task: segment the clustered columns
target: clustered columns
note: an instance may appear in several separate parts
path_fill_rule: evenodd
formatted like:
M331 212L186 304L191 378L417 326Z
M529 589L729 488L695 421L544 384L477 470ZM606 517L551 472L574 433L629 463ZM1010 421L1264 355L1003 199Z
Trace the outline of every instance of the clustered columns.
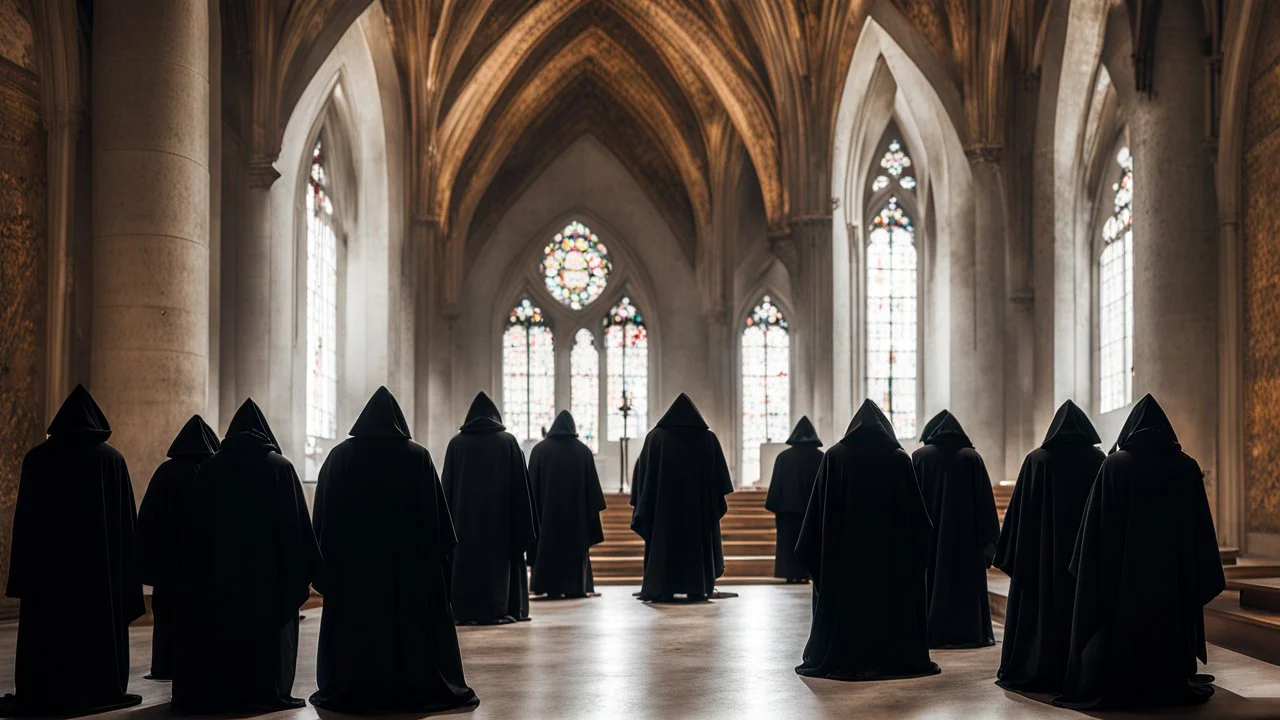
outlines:
M1016 463L1011 469L1005 459L1005 410L1004 323L1006 259L1005 244L1006 233L1003 185L1000 166L1002 148L992 145L977 145L965 149L972 176L974 199L970 262L953 264L960 273L971 267L970 278L954 278L953 288L971 288L972 325L963 332L952 331L953 361L967 373L953 378L953 409L960 408L959 414L975 445L990 462L990 472L997 481L1014 479L1018 470Z
M265 407L288 407L288 400L282 405L275 405L269 395L271 359L270 344L272 338L271 317L272 268L271 205L271 188L280 176L270 157L251 157L247 167L247 183L242 191L243 215L240 219L234 252L234 269L236 274L234 331L235 335L235 395L232 406L237 405L244 398L253 398Z
M135 492L139 497L177 430L192 413L205 411L208 399L210 170L209 165L209 9L206 0L103 0L95 4L92 50L93 243L92 322L90 385L113 425L113 442L129 460Z
M834 273L831 262L833 237L832 216L799 216L790 221L791 234L773 239L774 248L789 268L797 318L796 353L792 383L792 417L808 415L822 437L838 437L845 427L837 427L834 416L833 387L835 314L834 309Z

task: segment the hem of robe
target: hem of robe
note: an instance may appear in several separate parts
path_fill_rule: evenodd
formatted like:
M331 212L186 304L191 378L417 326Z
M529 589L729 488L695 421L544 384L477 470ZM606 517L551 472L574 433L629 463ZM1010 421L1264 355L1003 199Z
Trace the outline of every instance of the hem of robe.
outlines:
M942 673L940 668L936 663L930 662L928 664L915 669L908 669L885 671L868 670L858 671L826 670L799 665L795 669L796 674L802 676L850 682L908 679L936 675Z
M654 604L696 604L708 602L712 599L712 595L692 594L680 592L674 593L665 593L657 594L647 597L642 593L635 596L643 602ZM682 598L677 598L676 595L682 595Z
M1151 710L1168 707L1195 705L1206 703L1214 694L1215 688L1207 682L1199 682L1194 677L1187 680L1185 685L1179 684L1160 691L1126 694L1122 692L1104 693L1093 697L1078 699L1063 695L1053 699L1052 705L1077 710L1119 709L1132 711Z
M929 650L973 649L983 648L994 646L996 643L994 639L984 641L940 644L929 644Z
M1010 692L1055 695L1061 694L1062 686L1061 680L1055 682L1042 680L1034 677L1026 680L1010 680L1001 676L994 684Z
M117 699L103 704L84 707L59 707L50 705L30 707L15 694L7 694L0 698L0 716L9 718L36 717L69 718L87 716L140 705L143 697L135 694L124 694Z
M429 700L422 698L386 699L386 692L381 690L369 693L351 692L339 692L327 697L320 691L313 693L309 699L313 706L328 711L343 714L367 716L411 714L434 714L467 707L475 708L481 703L474 690L467 688L465 692L455 691L454 697L446 700Z
M264 701L249 701L213 702L205 703L195 702L189 703L170 701L170 708L174 714L183 715L236 714L260 714L284 710L301 708L306 706L305 700L290 697Z
M503 617L483 619L455 618L455 626L494 626L512 624L522 621L528 621L530 618L519 618L510 615L502 616Z

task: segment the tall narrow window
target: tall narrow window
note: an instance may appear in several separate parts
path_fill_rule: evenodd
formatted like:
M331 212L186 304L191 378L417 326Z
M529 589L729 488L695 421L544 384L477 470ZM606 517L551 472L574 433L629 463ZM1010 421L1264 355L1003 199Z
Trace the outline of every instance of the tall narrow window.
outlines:
M1134 333L1133 290L1133 230L1132 226L1133 160L1128 147L1122 147L1115 158L1121 172L1119 180L1113 184L1113 212L1105 221L1102 233L1103 245L1099 267L1099 306L1100 310L1099 341L1100 409L1106 412L1122 407L1132 400L1133 337Z
M648 350L648 333L643 316L629 298L624 295L603 320L607 373L607 438L612 441L624 436L624 424L626 437L643 437L647 430ZM622 409L625 400L631 411L624 416Z
M746 318L741 338L742 380L742 481L748 485L760 480L760 446L764 443L779 442L785 439L790 429L790 351L788 322L767 294Z
M575 339L570 359L571 369L571 410L577 425L580 440L594 452L598 452L599 378L600 358L592 332L585 328L579 328L575 334Z
M337 437L337 355L336 351L337 327L338 243L333 204L330 196L322 141L318 140L313 149L306 199L307 232L306 249L307 264L305 310L307 334L306 421L306 453L309 458L322 456L326 450L325 441Z
M542 310L525 298L511 310L503 337L503 418L508 430L520 440L540 438L542 429L550 427L555 415L555 363L552 333L543 316Z
M899 437L914 437L916 431L917 391L917 256L913 223L895 196L890 196L887 202L874 216L870 226L866 254L866 379L868 396L879 404L889 417Z

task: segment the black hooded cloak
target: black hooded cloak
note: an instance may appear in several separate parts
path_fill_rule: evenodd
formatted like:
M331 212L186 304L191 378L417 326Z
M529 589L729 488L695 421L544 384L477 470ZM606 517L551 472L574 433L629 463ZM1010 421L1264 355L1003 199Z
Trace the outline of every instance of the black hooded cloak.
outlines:
M181 559L177 550L181 530L187 526L191 492L200 465L217 451L220 445L216 434L199 415L193 415L184 426L169 448L166 461L157 468L148 486L139 510L139 531L138 536L142 582L153 587L151 609L153 618L151 674L147 678L158 680L172 679L174 658L177 648L173 625L173 616Z
M992 562L1000 529L993 491L984 463L955 417L947 411L919 449L912 456L916 476L933 525L929 568L929 642L931 648L967 648L994 645L985 570Z
M368 402L347 439L332 450L320 470L314 505L314 525L325 567L316 587L325 596L319 640L316 693L310 699L316 707L348 714L424 714L479 704L476 695L466 684L449 597L449 558L456 541L443 490L428 450L413 442L401 409L386 387L380 387Z
M310 585L320 571L321 561L301 486L292 464L283 457L258 406L250 398L235 413L219 451L201 465L192 493L191 519L184 543L187 570L177 629L180 650L174 670L173 705L179 711L196 713L265 711L303 706L304 702L291 696L296 666L299 610L309 596Z
M766 500L765 508L775 514L776 540L774 576L792 581L809 579L808 572L795 556L794 551L817 471L823 459L822 443L809 419L805 416L798 422L786 443L790 447L779 454L775 462Z
M929 547L929 520L913 472L911 460L899 444L887 418L871 400L864 401L843 439L826 452L817 474L795 553L813 577L813 615L810 635L797 674L843 680L873 680L932 675L941 671L930 659L927 634L925 570ZM881 589L893 587L893 601L885 604Z
M734 491L725 459L718 440L688 396L681 393L647 436L637 462L633 492L637 494L631 528L646 542L646 557L640 599L648 601L670 601L674 594L685 594L693 601L711 596L715 580L725 572L720 521L727 511L726 496Z
M535 551L531 553L532 574L531 587L533 593L551 596L582 597L594 592L589 547L604 541L600 514L606 507L592 451L579 440L574 419L568 411L561 411L544 439L537 444L530 453L529 469L535 512L540 522Z
M498 409L483 391L476 396L459 433L449 442L444 463L443 486L459 537L452 568L452 602L455 621L468 624L501 624L529 618L528 585L525 556L536 538L536 525L524 455L515 437L505 431Z
M140 696L126 694L129 672L128 624L145 613L135 547L136 516L132 486L124 458L108 442L111 426L87 390L79 384L63 403L48 429L49 438L28 452L23 463L14 519L7 596L21 600L15 667L16 694L0 699L0 713L6 717L92 714L139 704Z
M936 414L926 422L921 431L919 439L923 444L936 428L941 421L951 414L945 409Z
M1086 500L1105 456L1096 446L1101 441L1085 413L1069 399L1058 410L1041 447L1028 454L1019 473L999 539L995 564L1011 578L998 680L1002 687L1033 692L1058 692L1065 672L1071 631L1075 580L1068 570Z
M1136 404L1130 415L1129 433L1119 440L1117 451L1105 459L1089 496L1069 569L1076 579L1072 632L1062 696L1055 703L1076 708L1134 705L1142 706L1204 702L1214 691L1196 672L1196 658L1207 662L1202 607L1224 590L1225 579L1201 471L1195 460L1183 453L1165 413L1149 394Z

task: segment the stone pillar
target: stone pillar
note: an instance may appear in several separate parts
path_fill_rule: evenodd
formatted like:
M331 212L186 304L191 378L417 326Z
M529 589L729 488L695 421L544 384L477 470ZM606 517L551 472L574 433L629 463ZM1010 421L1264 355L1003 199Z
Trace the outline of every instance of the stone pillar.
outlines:
M833 293L834 272L832 268L832 220L829 215L803 217L792 220L788 261L791 266L792 292L798 317L791 323L793 341L797 343L793 372L791 412L794 419L807 414L823 438L839 438L844 429L833 417L834 318Z
M205 412L208 392L209 316L209 17L207 0L104 0L96 4L92 41L93 251L91 387L115 430L112 441L128 459L136 493L140 496L171 441L191 413Z
M242 212L234 258L235 278L235 407L251 396L262 406L277 433L281 434L280 419L272 416L273 407L269 396L271 367L271 298L272 282L271 259L271 187L279 176L270 159L251 158L248 167L248 182L241 199ZM228 408L228 418L235 409Z
M1204 147L1204 59L1201 48L1203 31L1200 7L1194 3L1163 3L1160 8L1155 39L1153 94L1139 96L1130 124L1131 149L1134 159L1134 397L1151 392L1165 409L1185 449L1206 472L1212 500L1213 470L1216 466L1217 400L1217 278L1218 252L1213 224L1214 188L1209 154Z
M967 399L966 407L957 415L986 463L993 482L1014 479L1006 476L1005 451L1005 397L1004 308L1009 299L1005 292L1006 265L1005 244L1006 229L1003 184L1000 172L1000 147L981 146L967 149L973 181L974 205L973 230L973 321L971 335L966 338L953 338L953 342L966 350L960 357L969 356L973 381L969 388L959 386L953 394Z

